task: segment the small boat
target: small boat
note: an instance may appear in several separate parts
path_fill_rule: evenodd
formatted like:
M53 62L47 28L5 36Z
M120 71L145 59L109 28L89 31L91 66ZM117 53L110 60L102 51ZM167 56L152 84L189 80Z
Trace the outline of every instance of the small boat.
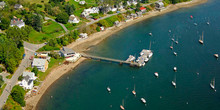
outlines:
M169 33L171 33L171 30L169 30Z
M158 79L159 75L158 72L155 72L154 74Z
M214 77L210 84L210 87L215 91L216 91L215 86L215 79Z
M107 90L110 94L111 90L110 87L107 87Z
M199 42L201 44L205 43L204 42L203 39L203 34L202 32L202 37L200 37Z
M190 18L193 19L193 16L191 14Z
M174 41L175 41L173 37L171 40Z
M174 55L177 56L177 54L178 53L174 52Z
M136 96L135 85L134 86L134 91L133 89L132 94Z
M172 69L176 72L177 71L177 67L175 67Z
M178 36L177 39L175 42L177 45L178 43Z
M170 49L173 49L173 41L170 47Z
M141 98L141 101L145 104L146 104L146 100L143 98Z
M207 22L207 26L208 25L211 23Z
M172 82L172 84L176 89L176 76Z
M220 56L218 54L214 54L214 57L218 58Z
M152 33L149 33L150 36L152 36Z
M124 100L122 100L122 105L120 105L120 109L123 110L125 110L124 105Z
M199 24L195 23L193 24L196 26Z

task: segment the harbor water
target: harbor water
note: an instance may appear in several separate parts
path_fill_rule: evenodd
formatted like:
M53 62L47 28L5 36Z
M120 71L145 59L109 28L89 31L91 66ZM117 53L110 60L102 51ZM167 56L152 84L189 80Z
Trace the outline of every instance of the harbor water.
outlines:
M124 98L124 106L126 110L183 110L220 110L220 59L218 60L212 55L216 53L220 54L220 0L210 0L207 3L193 7L181 9L143 21L119 31L96 46L92 47L88 54L123 60L127 59L129 55L139 56L142 49L149 49L149 45L151 41L151 48L154 53L152 57L144 67L136 68L130 67L127 65L120 65L113 63L90 60L85 61L72 71L64 75L51 86L42 97L37 106L37 109L42 110L119 110ZM210 88L210 82L215 76L216 92ZM202 34L204 31L204 45L201 45L198 40ZM179 44L173 43L173 50L169 49L173 39L178 40ZM173 78L176 77L176 89L172 86L171 81L175 79ZM146 99L146 106L140 101L142 97ZM159 73L159 77L157 79L154 75L155 71ZM136 98L132 93L135 84ZM111 87L111 93L108 93L106 87ZM177 72L173 72L173 67L177 67ZM177 57L172 53L177 52ZM148 36L150 32L153 36ZM193 19L189 18L192 14ZM207 22L211 23L208 26Z

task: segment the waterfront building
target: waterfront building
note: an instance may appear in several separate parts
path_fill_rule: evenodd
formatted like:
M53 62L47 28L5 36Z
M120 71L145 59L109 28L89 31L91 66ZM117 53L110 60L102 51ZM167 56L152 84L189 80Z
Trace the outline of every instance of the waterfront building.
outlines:
M155 8L158 10L160 10L164 8L165 8L164 5L164 3L162 2L156 2L155 4Z
M67 57L71 57L75 55L76 52L69 48L65 47L63 47L60 51L61 56L67 58Z
M38 77L35 77L35 73L31 72L23 72L23 76L22 74L23 80L17 84L19 84L19 85L25 89L32 89L34 84L33 85L33 81Z
M48 61L46 59L34 58L32 63L32 67L37 67L39 71L45 72L47 70L48 66Z
M79 23L81 21L74 15L70 15L68 22L71 23Z

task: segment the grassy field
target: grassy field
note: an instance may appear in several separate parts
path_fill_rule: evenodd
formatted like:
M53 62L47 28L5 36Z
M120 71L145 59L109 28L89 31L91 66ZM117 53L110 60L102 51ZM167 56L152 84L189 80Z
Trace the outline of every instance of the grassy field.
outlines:
M42 43L52 38L56 38L57 37L63 33L64 33L64 31L62 27L57 23L53 21L48 21L48 22L43 24L42 32L38 32L34 30L30 33L29 42L34 43Z
M51 58L50 63L49 61L48 70L47 68L46 72L40 72L39 70L38 77L42 82L46 77L49 73L50 73L52 69L58 67L60 62L61 63L65 60L63 59L57 59Z
M48 3L50 1L48 0L23 0L26 2L30 2L30 4L36 3L37 4L41 4ZM43 2L42 3L42 1L43 1Z

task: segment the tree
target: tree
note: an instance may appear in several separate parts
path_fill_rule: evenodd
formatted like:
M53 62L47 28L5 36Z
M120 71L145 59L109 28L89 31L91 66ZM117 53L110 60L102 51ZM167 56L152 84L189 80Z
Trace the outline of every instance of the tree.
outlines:
M10 22L9 18L2 17L4 18L1 19L0 28L1 29L3 30L8 29Z
M35 30L38 31L38 32L42 30L42 21L39 15L34 15L33 18L32 25Z
M35 65L34 68L33 67L32 72L36 73L35 74L36 77L38 74L38 69Z
M65 8L65 12L69 15L73 14L74 10L75 10L75 6L73 5L66 4L64 10Z
M136 11L140 11L140 7L141 7L140 3L137 3L136 8L135 12Z
M61 13L56 16L57 17L56 20L58 22L65 24L67 23L69 18L68 14L64 12L65 13Z
M24 99L25 93L24 89L20 86L19 85L15 85L12 90L11 93L11 95L14 101L18 102L20 105L24 107L25 105L25 103Z

